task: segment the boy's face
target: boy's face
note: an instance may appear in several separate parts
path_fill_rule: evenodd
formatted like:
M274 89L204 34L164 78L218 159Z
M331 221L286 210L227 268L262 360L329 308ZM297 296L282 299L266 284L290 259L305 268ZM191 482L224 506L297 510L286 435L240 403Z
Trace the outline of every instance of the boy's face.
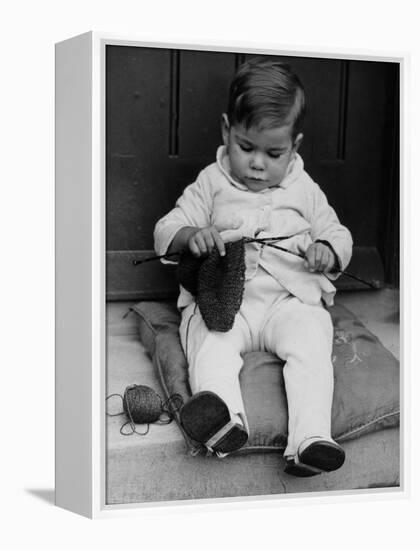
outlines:
M300 134L292 141L292 123L273 128L260 129L256 127L251 127L247 129L241 124L230 126L226 115L224 113L222 121L222 131L224 144L226 145L233 177L253 192L257 192L267 188L279 185L284 178L289 165L304 136Z

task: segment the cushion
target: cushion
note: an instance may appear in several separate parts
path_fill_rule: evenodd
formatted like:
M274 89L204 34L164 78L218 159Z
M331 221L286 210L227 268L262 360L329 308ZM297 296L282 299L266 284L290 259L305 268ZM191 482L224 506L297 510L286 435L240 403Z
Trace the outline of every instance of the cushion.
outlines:
M358 437L369 432L399 425L399 362L357 318L343 306L336 305L329 309L334 323L333 359L335 384L332 415L332 435L336 441L341 442ZM245 354L243 367L240 376L240 381L250 432L247 444L236 453L255 451L284 451L287 439L287 403L282 372L283 362L271 353L258 351ZM138 326L141 341L153 359L166 399L179 395L184 403L191 395L188 379L188 367L181 345L178 332L180 315L173 302L141 302L131 308L138 316ZM192 453L204 452L204 447L188 438L179 422L179 411L175 411L175 417ZM179 405L179 399L173 400Z

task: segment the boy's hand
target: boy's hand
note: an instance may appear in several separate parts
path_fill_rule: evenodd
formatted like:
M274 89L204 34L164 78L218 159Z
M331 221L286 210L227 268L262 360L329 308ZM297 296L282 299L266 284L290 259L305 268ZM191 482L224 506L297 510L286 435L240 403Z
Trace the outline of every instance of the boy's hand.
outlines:
M326 245L319 242L315 242L310 245L306 251L305 256L305 267L311 272L317 271L327 273L331 271L334 267L336 262L335 256L331 249Z
M188 248L195 257L207 256L216 246L221 256L225 256L225 245L217 229L213 225L205 228L199 229L190 235L188 242Z

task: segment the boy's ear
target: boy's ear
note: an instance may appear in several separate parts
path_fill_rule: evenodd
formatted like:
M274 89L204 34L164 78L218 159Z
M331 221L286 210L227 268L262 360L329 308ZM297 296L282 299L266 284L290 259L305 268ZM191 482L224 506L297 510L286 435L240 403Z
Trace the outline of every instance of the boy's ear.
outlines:
M303 140L304 135L302 134L304 133L299 133L296 137L294 141L293 148L294 152L297 152Z
M228 118L226 113L223 113L222 116L221 123L221 127L223 142L225 146L228 146L229 138L229 133L230 127Z

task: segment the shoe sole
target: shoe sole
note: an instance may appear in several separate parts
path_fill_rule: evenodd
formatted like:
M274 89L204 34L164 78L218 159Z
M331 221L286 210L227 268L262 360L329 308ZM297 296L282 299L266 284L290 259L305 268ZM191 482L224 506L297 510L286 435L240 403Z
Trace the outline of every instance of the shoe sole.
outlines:
M180 417L181 423L187 435L196 441L206 445L218 432L222 432L221 438L212 443L211 449L216 452L223 453L230 453L242 447L248 439L248 435L245 429L237 424L233 424L224 434L223 430L230 422L230 414L227 406L222 399L213 392L204 391L196 394L183 406L180 412Z
M345 453L342 448L328 441L316 441L308 446L299 456L298 461L292 460L287 461L285 469L285 473L299 477L308 477L320 474L324 472L330 472L339 469L343 464L345 460Z
M310 477L316 475L322 474L322 471L310 467L300 463L296 463L293 459L286 463L284 470L285 473L297 477Z

